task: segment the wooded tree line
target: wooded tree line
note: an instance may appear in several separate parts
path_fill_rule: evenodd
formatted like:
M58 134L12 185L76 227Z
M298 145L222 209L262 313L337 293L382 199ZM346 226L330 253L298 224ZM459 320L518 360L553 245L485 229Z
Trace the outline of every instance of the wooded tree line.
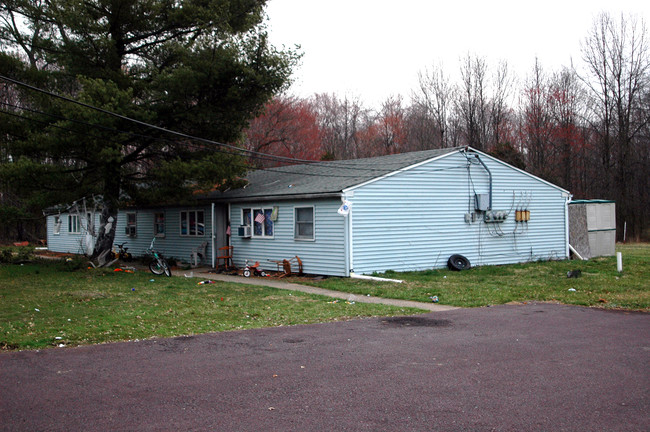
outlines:
M582 43L581 57L574 66L552 71L546 70L537 60L525 78L515 77L505 62L490 66L486 59L479 56L467 55L461 59L456 80L440 64L420 73L419 88L413 90L408 100L400 96L389 97L376 109L367 108L357 97L317 94L307 99L288 95L278 97L268 104L264 114L252 121L246 133L245 146L252 150L304 159L348 159L429 149L467 145L489 153L569 190L576 199L609 199L616 200L618 239L622 240L625 225L627 239L650 239L649 225L645 217L650 210L650 53L646 24L633 16L614 17L601 13ZM251 160L258 166L268 166L269 162Z

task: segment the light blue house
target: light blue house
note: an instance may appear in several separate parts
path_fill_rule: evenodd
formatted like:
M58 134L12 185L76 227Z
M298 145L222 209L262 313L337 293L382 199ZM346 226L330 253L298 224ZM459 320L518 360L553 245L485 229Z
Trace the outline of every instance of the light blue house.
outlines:
M205 262L212 266L219 247L232 244L235 265L242 267L246 259L259 262L265 269L273 270L277 267L271 261L300 256L306 273L339 276L437 268L446 266L450 255L461 254L474 265L491 265L550 259L568 258L568 210L569 192L468 146L408 153L356 160L322 162L260 170L249 173L245 187L202 197L200 207L122 210L117 221L116 244L128 240L131 252L140 254L160 229L157 220L163 220L164 231L156 245L168 256L189 260L196 248L205 243ZM60 230L57 238L50 230L51 216L48 220L48 246L55 251L67 234ZM135 235L127 236L128 226L135 219Z

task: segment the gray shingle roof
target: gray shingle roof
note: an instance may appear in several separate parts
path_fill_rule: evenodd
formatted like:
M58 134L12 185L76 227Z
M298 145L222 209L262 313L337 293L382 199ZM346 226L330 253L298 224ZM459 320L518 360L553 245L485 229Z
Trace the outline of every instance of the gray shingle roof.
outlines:
M221 192L213 192L204 198L211 200L233 200L253 199L260 200L312 196L329 196L339 193L345 189L385 175L398 170L447 154L457 151L462 147L428 150L361 159L321 162L310 164L295 165L252 171L247 174L248 185L242 188Z

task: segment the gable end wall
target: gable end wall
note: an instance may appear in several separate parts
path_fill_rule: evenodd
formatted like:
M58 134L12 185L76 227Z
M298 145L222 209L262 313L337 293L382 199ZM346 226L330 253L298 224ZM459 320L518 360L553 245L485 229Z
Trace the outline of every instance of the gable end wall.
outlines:
M353 271L365 274L389 270L404 271L444 267L452 253L466 256L473 265L489 265L531 261L543 259L560 259L566 257L566 239L565 218L566 192L533 176L483 155L480 157L491 171L493 179L493 210L510 212L505 222L497 224L486 224L480 219L472 223L465 223L465 215L474 212L474 193L489 193L489 176L480 164L469 164L463 154L455 153L354 189L352 212L353 230ZM515 223L515 209L524 206L530 211L531 219L527 224Z

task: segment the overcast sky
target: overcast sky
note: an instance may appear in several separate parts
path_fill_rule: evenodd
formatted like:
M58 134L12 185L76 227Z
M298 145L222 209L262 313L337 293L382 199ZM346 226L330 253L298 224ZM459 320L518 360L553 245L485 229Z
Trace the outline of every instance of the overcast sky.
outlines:
M291 93L304 97L323 92L358 97L367 106L376 107L389 96L400 94L408 99L417 86L418 73L440 62L448 74L458 74L460 58L470 54L484 57L491 66L505 59L518 77L523 79L538 58L545 69L551 70L581 62L580 46L599 12L608 11L618 18L621 13L634 13L650 24L650 1L614 0L551 0L541 1L517 0L466 1L402 0L269 0L267 10L269 18L268 25L271 41L276 47L300 45L304 55L301 66L295 71Z

